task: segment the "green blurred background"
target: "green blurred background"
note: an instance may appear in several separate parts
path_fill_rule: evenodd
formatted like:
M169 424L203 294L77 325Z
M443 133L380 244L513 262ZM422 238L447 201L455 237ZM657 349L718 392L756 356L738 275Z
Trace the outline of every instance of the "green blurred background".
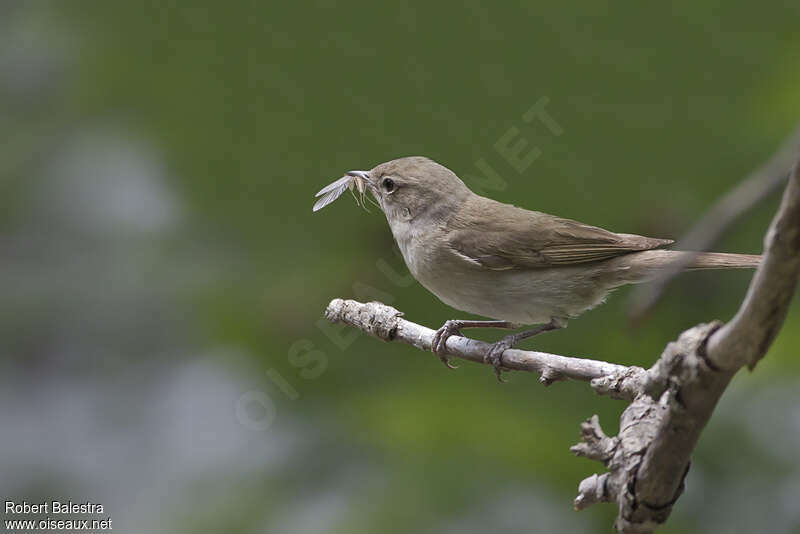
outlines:
M67 498L104 503L118 532L206 533L608 532L616 511L609 505L572 512L577 483L600 467L567 451L578 440L579 422L597 412L607 432L615 432L622 403L595 396L585 384L562 383L543 389L535 376L515 374L500 386L486 367L466 363L450 372L432 355L327 325L321 314L332 297L382 299L429 327L460 316L410 280L379 209L364 212L346 197L312 215L313 193L345 172L404 155L428 155L472 182L482 159L503 176L505 184L487 192L499 200L623 231L677 239L726 191L767 158L797 123L800 106L800 4L698 1L663 4L634 2L377 4L370 2L0 2L0 289L3 299L0 327L0 491L5 499ZM800 415L800 308L795 306L770 353L753 374L738 376L703 435L682 497L665 532L800 532ZM525 346L648 367L685 327L734 314L752 274L745 272L683 274L644 324L631 329L627 317L629 288L614 293L606 305ZM716 250L757 253L779 196L774 195L736 224ZM523 173L513 169L494 146L512 126L542 153ZM540 101L564 133L521 117ZM472 332L492 340L500 333Z

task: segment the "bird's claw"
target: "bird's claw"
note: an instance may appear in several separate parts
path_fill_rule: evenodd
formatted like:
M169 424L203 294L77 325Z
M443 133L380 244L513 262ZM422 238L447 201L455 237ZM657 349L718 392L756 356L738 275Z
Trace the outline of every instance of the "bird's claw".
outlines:
M446 345L447 339L453 335L461 336L462 334L460 330L461 326L460 321L454 320L448 320L435 333L432 341L431 348L432 352L437 355L444 364L444 365L450 369L455 369L458 367L451 364L447 356L447 352Z
M501 339L490 346L484 358L484 362L492 365L498 381L502 383L506 382L502 378L501 373L503 368L502 363L502 356L505 351L513 346L507 339Z

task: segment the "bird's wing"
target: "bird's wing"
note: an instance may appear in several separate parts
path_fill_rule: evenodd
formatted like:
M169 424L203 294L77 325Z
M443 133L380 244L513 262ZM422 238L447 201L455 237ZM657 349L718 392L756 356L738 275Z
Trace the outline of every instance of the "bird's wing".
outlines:
M481 201L493 202L494 206L468 206L468 214L462 212L448 222L448 244L453 252L477 265L491 270L517 270L579 264L608 259L635 251L647 250L670 244L672 240L651 238L630 234L619 234L572 220L522 209L481 198Z

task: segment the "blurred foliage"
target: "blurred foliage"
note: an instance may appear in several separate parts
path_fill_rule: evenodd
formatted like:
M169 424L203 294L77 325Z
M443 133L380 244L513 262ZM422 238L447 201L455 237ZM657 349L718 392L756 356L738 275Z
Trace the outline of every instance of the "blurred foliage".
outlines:
M376 4L369 2L88 2L46 3L41 11L73 28L78 42L67 91L52 97L51 113L63 123L100 122L122 125L151 141L168 165L168 183L181 197L187 212L179 234L167 237L165 247L224 265L224 275L185 294L186 321L196 345L219 344L245 348L263 370L276 369L298 393L297 401L271 389L280 425L296 422L318 426L324 438L299 473L256 486L252 492L290 505L323 477L348 478L335 470L341 455L357 457L386 476L373 492L368 485L353 505L341 532L411 532L435 529L443 519L466 513L475 503L514 488L549 488L557 505L568 511L578 481L599 467L569 454L581 420L597 412L608 432L613 431L622 404L594 396L584 384L558 384L545 390L533 376L514 375L501 387L487 368L464 363L456 372L412 348L360 337L342 351L319 324L322 311L332 297L382 296L413 320L434 327L461 314L446 307L418 285L395 286L377 265L380 260L399 273L406 274L380 210L360 211L346 197L312 216L313 193L346 171L405 155L426 154L463 176L479 174L474 163L483 157L506 178L507 188L490 192L494 198L621 231L679 238L714 200L767 157L796 123L800 100L798 4L694 1L658 4L637 2ZM528 343L542 350L648 366L668 341L694 323L731 316L745 291L750 273L692 273L682 276L647 322L633 330L627 325L625 289L563 330ZM796 305L773 350L753 375L738 380L769 382L771 376L799 375L800 317ZM716 248L728 251L757 252L777 200L776 196L747 215ZM494 149L495 142L513 125L543 154L524 173L515 172ZM328 364L319 377L311 380L288 358L298 340L310 340ZM539 123L523 123L521 115L543 96L564 133L555 137ZM615 513L610 505L581 513L583 528L606 533ZM709 477L730 467L726 460L699 452L700 467ZM229 504L247 531L249 511L269 504L258 499ZM185 532L217 531L216 524L195 518L174 519ZM665 532L696 532L695 517L678 513ZM758 452L739 446L733 462L747 463ZM496 333L469 332L489 340Z

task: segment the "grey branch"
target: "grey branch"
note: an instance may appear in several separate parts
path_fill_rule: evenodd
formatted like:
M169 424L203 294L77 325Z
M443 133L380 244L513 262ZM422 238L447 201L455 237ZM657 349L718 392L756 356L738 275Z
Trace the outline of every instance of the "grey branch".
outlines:
M707 337L719 327L719 322L697 326L681 334L677 341L670 343L654 366L647 371L650 382L643 393L635 398L620 416L620 432L616 438L599 439L586 431L582 432L582 443L571 448L574 453L594 458L602 451L602 461L609 470L604 480L603 499L597 499L597 489L592 487L593 475L580 484L575 506L580 509L602 500L616 502L619 511L615 526L622 533L650 533L667 520L673 505L681 494L691 455L700 434L733 373L715 371L706 364L703 353Z
M765 256L754 277L744 301L737 315L708 340L708 359L719 368L736 369L746 364L752 369L771 344L786 314L800 274L800 162L794 168L784 193L779 210L774 218L765 238Z
M734 188L720 198L695 226L680 240L673 246L677 250L702 251L707 250L718 240L729 226L753 207L779 188L785 181L792 164L800 158L800 125L796 130L786 139L772 157L757 169L752 172ZM674 266L652 283L636 287L631 294L631 304L630 315L635 320L644 316L660 298L673 278L685 268L692 260L694 256L689 255L675 262Z
M547 385L555 381L570 379L590 382L595 391L617 398L631 399L642 389L645 378L644 369L614 364L608 362L518 349L507 349L502 356L502 365L506 369L539 373L541 382ZM361 303L353 300L333 299L325 311L326 319L332 322L347 324L385 341L399 341L429 352L435 331L402 318L402 313L392 307L379 302ZM446 347L449 355L482 364L490 344L481 341L459 336L452 336L447 340Z
M682 333L675 342L669 343L653 366L647 370L594 360L512 349L503 352L502 361L505 368L541 373L543 383L566 379L589 381L597 392L632 401L620 417L619 435L610 438L604 433L596 416L584 422L581 428L582 441L571 449L574 453L603 463L609 471L591 475L580 483L574 507L579 510L599 502L615 502L619 510L615 525L622 534L650 533L666 521L683 490L692 452L719 399L735 373L744 365L752 367L765 354L783 323L800 274L800 165L796 165L791 174L779 209L766 236L764 256L737 315L726 325L716 322L696 326ZM386 341L398 340L429 352L434 331L404 319L398 310L377 302L364 304L351 300L333 299L325 312L328 320L348 324ZM455 335L447 340L447 350L453 356L482 363L489 344Z
M766 236L764 258L751 283L746 297L734 319L724 326L716 322L697 326L682 333L677 341L669 344L657 362L648 370L643 393L635 398L621 416L619 436L612 441L603 434L596 419L584 425L581 444L572 448L573 452L602 461L610 471L602 476L592 475L580 484L575 506L580 509L599 501L616 501L619 511L615 526L622 533L649 533L665 522L682 491L692 452L719 399L736 371L745 365L753 366L766 352L781 327L800 274L800 169L795 166L784 193L783 200Z

